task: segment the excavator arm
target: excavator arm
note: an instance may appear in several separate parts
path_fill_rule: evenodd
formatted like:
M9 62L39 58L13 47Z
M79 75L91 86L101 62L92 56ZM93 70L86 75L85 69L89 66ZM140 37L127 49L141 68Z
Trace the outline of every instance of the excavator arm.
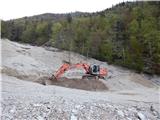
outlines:
M56 75L54 75L57 80L63 73L64 75L64 72L68 70L70 66L69 64L63 64L58 70L55 74Z
M62 75L63 73L64 75L65 71L66 71L70 69L77 68L83 68L86 72L86 74L89 73L89 65L88 64L80 63L75 64L71 65L70 65L66 63L62 65L55 74L56 75L54 75L56 79L60 78Z

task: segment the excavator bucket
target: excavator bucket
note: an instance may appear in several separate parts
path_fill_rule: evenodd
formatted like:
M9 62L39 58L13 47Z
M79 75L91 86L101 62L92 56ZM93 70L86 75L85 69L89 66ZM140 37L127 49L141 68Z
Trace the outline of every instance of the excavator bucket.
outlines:
M57 79L53 74L49 79L49 80L53 81L57 81Z

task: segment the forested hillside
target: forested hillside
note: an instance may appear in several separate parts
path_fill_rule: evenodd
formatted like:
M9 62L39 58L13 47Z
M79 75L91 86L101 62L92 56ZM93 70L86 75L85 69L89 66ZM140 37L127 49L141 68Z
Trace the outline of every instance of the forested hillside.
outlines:
M56 47L61 49L74 51L82 54L86 56L95 58L104 61L106 61L111 64L115 64L127 67L128 68L134 69L140 72L144 72L152 74L160 74L160 1L156 1L154 2L124 2L103 11L95 13L84 13L78 12L66 14L44 14L30 17L26 17L18 19L6 21L1 21L1 32L2 38L7 38L11 40L16 41L28 43L35 45L47 45Z

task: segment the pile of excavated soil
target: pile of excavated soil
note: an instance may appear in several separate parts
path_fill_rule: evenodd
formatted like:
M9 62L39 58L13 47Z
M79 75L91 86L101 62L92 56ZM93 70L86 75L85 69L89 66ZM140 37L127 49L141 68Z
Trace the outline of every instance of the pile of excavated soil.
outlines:
M108 90L108 87L104 83L97 79L77 79L77 78L75 79L61 78L57 80L49 80L49 78L47 77L42 77L38 79L37 82L44 85L54 85L61 86L69 88L82 89L82 90L95 91L103 91Z

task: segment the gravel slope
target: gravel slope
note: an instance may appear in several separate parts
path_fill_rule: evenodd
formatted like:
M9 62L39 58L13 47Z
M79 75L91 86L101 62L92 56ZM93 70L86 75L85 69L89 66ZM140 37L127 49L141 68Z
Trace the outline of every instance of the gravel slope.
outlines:
M2 78L1 82L2 86L2 93L1 104L2 108L1 119L4 120L8 119L29 120L63 120L87 120L117 120L124 119L128 120L137 119L148 120L146 119L155 120L160 119L159 106L160 95L159 90L159 83L160 77L157 76L153 77L149 77L145 75L141 75L129 70L125 70L124 68L113 66L106 63L91 59L86 60L86 58L78 54L74 53L71 55L73 63L84 62L84 61L90 64L93 63L99 64L104 67L107 67L109 71L109 78L106 80L100 80L110 89L106 91L96 91L94 92L55 86L54 85L44 86L40 84L33 82L44 76L49 76L57 70L61 65L63 61L67 61L68 57L68 53L65 51L60 51L54 48L45 48L21 44L7 40L1 40L2 48ZM64 76L72 78L72 77L80 77L76 74L72 75L73 71L77 73L76 69L66 72ZM83 72L81 69L80 71L82 74Z

